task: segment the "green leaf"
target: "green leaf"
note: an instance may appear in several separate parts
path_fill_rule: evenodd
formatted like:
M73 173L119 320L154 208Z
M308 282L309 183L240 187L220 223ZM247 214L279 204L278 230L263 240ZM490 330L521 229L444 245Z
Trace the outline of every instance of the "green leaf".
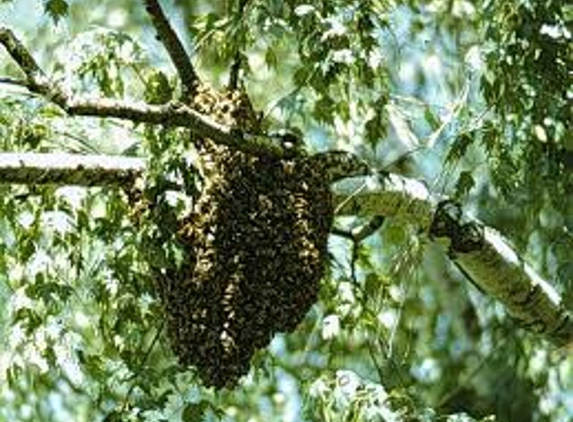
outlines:
M86 353L80 349L77 353L78 355L78 359L84 370L96 380L105 380L108 375L105 370L105 366L104 361L100 356Z
M365 122L365 134L367 143L372 147L375 147L387 134L389 122L388 110L388 106L390 98L388 94L384 92L377 97L370 105L373 112L373 116Z
M460 176L457 182L454 197L457 200L461 200L466 197L470 191L475 185L475 180L472 175L470 171L463 171Z
M69 8L69 4L64 0L49 0L44 4L44 9L45 13L49 15L56 24L63 17L67 16Z
M277 68L279 62L278 57L275 50L272 48L268 48L265 53L265 61L266 65L270 68Z
M337 105L335 101L330 97L325 95L321 97L318 101L316 101L313 113L314 117L318 120L327 123L333 122L335 116Z
M424 117L430 126L433 132L434 131L438 129L441 125L441 122L439 116L433 111L431 107L425 107L424 110Z
M446 163L454 163L461 159L466 153L469 146L474 142L474 138L468 133L464 133L458 136L454 142L451 146L445 160Z
M172 99L174 89L170 84L167 76L162 71L153 71L146 81L145 101L150 104L164 104L168 102Z
M206 410L210 407L210 402L203 400L198 403L191 403L186 405L182 412L181 420L184 422L194 422L203 420L204 415Z

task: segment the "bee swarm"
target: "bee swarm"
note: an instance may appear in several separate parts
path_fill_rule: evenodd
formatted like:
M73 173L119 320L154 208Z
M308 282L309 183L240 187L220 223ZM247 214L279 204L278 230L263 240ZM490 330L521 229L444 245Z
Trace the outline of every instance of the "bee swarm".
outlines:
M321 172L302 157L279 160L267 157L255 157L217 145L208 140L200 140L206 183L191 215L181 222L179 234L188 251L187 263L177 276L159 282L159 290L167 315L168 335L181 365L193 365L206 386L234 387L240 377L248 372L251 359L256 350L266 347L276 332L292 332L316 301L327 253L327 239L333 216L331 196L326 179ZM220 123L255 132L257 123L250 105L242 94L235 91L217 93L207 88L200 88L192 106Z

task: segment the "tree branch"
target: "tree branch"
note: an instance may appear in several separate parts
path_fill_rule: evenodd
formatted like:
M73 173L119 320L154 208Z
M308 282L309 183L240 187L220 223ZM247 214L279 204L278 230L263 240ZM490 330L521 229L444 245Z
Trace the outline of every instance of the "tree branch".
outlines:
M561 303L561 296L549 283L541 278L512 248L508 242L501 234L477 221L465 218L459 205L448 200L438 203L430 230L430 236L439 243L447 242L448 256L483 292L491 296L503 304L508 314L512 317L523 327L536 334L542 335L559 346L573 344L573 320L571 315Z
M37 93L65 110L69 115L76 116L111 117L129 120L138 123L160 124L164 126L189 128L197 136L211 139L215 142L254 155L265 155L279 158L285 155L284 148L276 140L266 136L252 136L219 124L210 118L181 103L170 103L163 105L151 105L141 102L135 102L105 99L85 99L74 97L50 81L32 56L8 28L0 28L0 42L26 75L25 86L30 92Z
M127 186L144 171L144 161L138 158L111 156L83 155L60 153L43 154L39 153L0 153L0 183L9 184L46 184L92 186L112 185Z
M353 177L342 180L333 185L334 196L337 207L337 215L348 215L369 216L378 215L398 218L408 221L417 223L422 230L427 231L431 224L438 198L432 196L427 188L422 182L395 174L375 174L365 177Z
M491 295L504 305L508 313L530 331L544 336L558 345L573 344L573 320L561 304L557 292L520 259L500 234L476 222L463 222L461 211L449 212L440 198L433 197L422 183L393 174L373 174L364 162L351 154L342 152L329 152L308 157L315 164L323 168L333 186L338 214L396 217L416 223L436 241L446 240L450 242L449 256L485 293ZM251 154L284 157L285 151L281 144L271 137L243 135L217 123L182 104L152 105L105 99L91 100L74 98L50 82L29 52L8 29L0 28L0 41L25 74L25 85L29 91L43 96L73 115L122 118L136 122L188 128L197 135ZM88 186L104 184L124 184L138 175L144 169L141 159L79 156L65 154L50 155L26 154L0 154L0 183L39 183L72 184ZM158 5L154 1L146 0L147 4ZM350 176L362 176L342 180Z
M232 90L237 90L240 86L240 80L241 72L245 59L242 51L237 50L234 55L232 61L229 71L228 88ZM247 4L249 0L238 0L238 9L237 14L239 20L244 20L244 15L246 8ZM231 10L232 6L229 6L229 14L233 13Z
M507 241L497 232L474 221L465 219L460 208L451 202L432 196L423 183L394 174L374 174L369 176L354 177L334 183L332 187L338 215L381 216L399 218L416 224L436 242L448 244L448 255L481 290L503 304L508 314L529 331L543 336L559 346L573 344L573 319L561 303L560 295L514 252ZM0 183L49 184L69 184L86 186L107 185L126 185L145 170L143 160L135 158L58 154L0 153ZM334 181L341 177L340 168L330 166L342 157L344 163L352 162L347 155L337 152L320 154L312 157L318 165L334 169ZM359 174L364 171L363 162L355 158L356 168L347 168L350 173Z
M183 98L188 99L192 96L200 82L200 80L193 66L190 58L186 52L181 41L170 24L157 0L144 0L146 9L157 32L157 38L165 47L178 73L183 88L182 93Z
M139 158L103 155L86 155L62 153L12 153L0 153L0 183L29 184L52 184L85 186L110 185L119 185L130 179L140 176L145 170L144 160ZM317 154L311 157L316 165L322 165L323 169L328 172L326 177L336 180L340 179L343 167L350 175L363 174L366 170L366 164L356 157L351 161L352 154L338 151ZM356 165L353 169L352 164Z
M573 344L573 317L562 304L560 296L555 289L518 256L504 237L496 231L464 216L460 208L450 207L451 202L432 196L424 185L418 181L393 174L346 179L333 185L338 214L351 215L396 217L415 223L435 241L441 245L445 240L448 245L448 256L462 271L466 276L486 294L502 303L508 314L527 330L543 336L558 346Z

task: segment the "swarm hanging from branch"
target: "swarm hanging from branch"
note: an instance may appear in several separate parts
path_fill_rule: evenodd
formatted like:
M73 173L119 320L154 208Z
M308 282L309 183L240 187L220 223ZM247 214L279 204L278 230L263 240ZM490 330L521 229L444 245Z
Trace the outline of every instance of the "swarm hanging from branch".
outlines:
M268 345L275 333L293 331L317 299L320 278L323 274L327 248L327 240L333 217L333 208L328 179L323 172L304 155L281 159L248 155L214 143L207 139L196 139L200 146L205 176L205 186L192 214L182 221L179 233L182 241L188 248L187 262L175 277L159 277L159 288L168 319L168 335L181 364L195 366L205 384L219 388L234 386L240 376L248 372L250 361L255 351ZM256 133L258 122L246 96L236 91L218 93L201 86L191 105L196 109L224 124Z
M320 278L323 274L328 235L334 215L329 184L350 172L361 174L369 170L351 154L337 153L320 160L304 156L261 133L258 118L245 94L235 90L219 93L198 83L187 59L174 62L182 78L187 75L187 91L191 91L191 98L177 103L155 106L102 99L94 101L79 99L50 83L34 59L9 29L0 29L0 41L25 73L26 80L21 83L31 91L46 97L72 115L107 116L167 126L189 127L200 150L206 182L202 193L191 215L180 222L179 232L183 244L187 246L187 262L180 271L155 267L159 290L168 318L168 334L181 364L195 366L206 384L218 387L231 386L248 370L252 354L269 343L274 333L292 331L303 318L317 298ZM178 43L173 42L175 35L165 24L161 9L155 1L148 0L148 11L157 18L153 20L162 41L171 40L171 58L177 57Z

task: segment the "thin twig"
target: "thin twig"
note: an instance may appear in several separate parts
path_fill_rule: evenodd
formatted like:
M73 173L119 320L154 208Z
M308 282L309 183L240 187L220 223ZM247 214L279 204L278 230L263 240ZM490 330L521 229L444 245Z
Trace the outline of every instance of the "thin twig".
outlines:
M170 24L158 1L156 0L144 0L146 9L157 32L157 38L163 44L169 55L179 75L180 80L182 84L182 97L186 99L190 99L200 82L200 80L184 47L183 44Z
M229 79L228 86L230 90L235 90L239 89L239 83L240 75L242 67L243 57L240 52L236 52L229 70Z
M145 352L139 364L139 368L140 372L133 374L135 375L132 380L133 382L126 393L121 409L122 414L127 411L129 405L129 401L133 392L137 386L135 381L139 378L142 372L145 371L145 366L162 333L164 329L165 325L165 318L163 318L160 325L157 330L149 346Z
M374 216L365 224L355 228L352 231L353 236L356 241L360 242L370 236L374 233L383 225L385 218L384 216Z
M244 56L242 51L237 50L234 55L230 68L229 73L229 80L228 85L230 90L235 90L239 89L241 72L244 61ZM245 11L248 0L239 0L238 5L238 19L242 21L244 16ZM230 10L229 13L233 13Z
M1 78L0 79L0 84L13 85L23 87L27 87L27 85L25 81L20 80L12 78L7 77L3 77Z
M368 303L369 297L360 283L358 279L357 270L361 241L355 238L352 241L350 269L350 279L354 287L360 293L357 297L364 313L375 320L377 316L376 312L369 307ZM399 367L393 356L389 352L388 342L383 332L379 330L376 340L386 359L401 386L405 386L405 382L402 375ZM376 369L380 380L384 379L382 367L376 356L373 343L371 339L367 339L367 346L369 354ZM383 217L373 217L376 219L381 218L383 223Z

